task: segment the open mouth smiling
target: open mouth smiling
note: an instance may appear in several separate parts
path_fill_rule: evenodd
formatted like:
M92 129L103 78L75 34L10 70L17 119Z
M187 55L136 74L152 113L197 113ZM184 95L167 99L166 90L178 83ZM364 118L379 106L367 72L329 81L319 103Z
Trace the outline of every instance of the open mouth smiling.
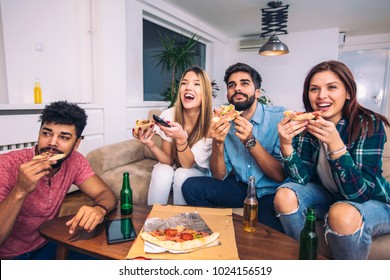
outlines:
M190 101L195 99L195 96L193 94L187 93L184 95L184 97L186 101Z
M317 106L319 110L324 109L330 108L329 107L333 104L331 103L320 103L322 104L317 104Z

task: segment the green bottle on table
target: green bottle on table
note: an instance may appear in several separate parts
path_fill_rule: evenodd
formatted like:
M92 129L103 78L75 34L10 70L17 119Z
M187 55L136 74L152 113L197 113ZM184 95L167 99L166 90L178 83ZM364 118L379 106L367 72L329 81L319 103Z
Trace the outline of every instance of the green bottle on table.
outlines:
M129 173L124 171L123 176L123 182L121 191L120 195L121 199L120 202L121 210L121 214L126 215L128 215L132 213L133 208L132 195L132 191L130 186Z
M315 209L309 206L307 213L305 225L300 235L299 260L316 260L317 258L318 237L315 228L315 224L316 218Z

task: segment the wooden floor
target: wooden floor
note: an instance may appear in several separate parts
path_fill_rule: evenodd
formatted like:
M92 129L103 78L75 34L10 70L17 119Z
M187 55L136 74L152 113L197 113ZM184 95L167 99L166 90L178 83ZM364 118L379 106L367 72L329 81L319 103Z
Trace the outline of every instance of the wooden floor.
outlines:
M93 201L78 190L68 194L65 198L62 206L60 210L59 216L64 216L73 214L77 213L78 210L81 206L86 205L93 205Z

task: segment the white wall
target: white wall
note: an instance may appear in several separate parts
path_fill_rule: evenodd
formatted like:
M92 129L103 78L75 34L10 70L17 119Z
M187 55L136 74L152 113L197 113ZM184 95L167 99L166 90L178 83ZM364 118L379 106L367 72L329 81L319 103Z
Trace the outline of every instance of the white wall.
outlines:
M2 22L1 3L0 6L0 103L8 103L8 93L7 78L6 71L5 56L3 40L3 26Z
M147 0L128 1L124 0L37 0L33 1L19 0L0 0L4 24L4 33L8 88L10 106L32 103L32 89L35 76L39 75L42 82L44 102L65 99L93 103L87 108L100 110L101 114L100 128L104 133L89 136L97 143L104 145L131 138L131 130L137 118L145 118L150 109L167 107L167 102L143 102L142 35L142 19L145 14L168 24L177 32L197 33L207 45L206 69L211 78L216 80L220 90L218 98L214 99L214 107L226 101L226 87L223 81L225 69L230 65L237 62L245 62L258 70L263 78L263 87L275 105L281 105L297 110L302 108L301 94L304 77L311 67L324 60L337 59L338 49L338 29L330 29L296 33L280 36L281 40L289 46L290 54L277 57L265 57L257 55L257 50L250 52L239 52L237 46L240 38L230 39L202 22L167 4L159 1ZM34 49L36 42L44 42L44 51L40 52ZM87 151L88 147L82 149Z
M90 52L91 38L89 31L90 27L89 0L37 0L33 1L19 0L1 0L1 8L3 24L5 55L7 72L8 98L9 104L30 104L34 103L33 92L35 78L39 77L42 89L43 102L51 102L66 97L69 101L86 102L91 102L92 97L91 82L91 56ZM2 99L7 99L3 95Z
M262 87L265 91L265 95L272 100L274 105L280 105L295 110L302 110L302 92L304 79L309 69L318 63L324 60L337 59L338 51L338 29L327 29L325 30L319 30L308 32L300 32L279 36L279 39L288 46L290 53L280 56L271 56L269 57L258 55L258 50L238 52L237 49L239 39L233 41L230 47L230 52L229 59L226 64L227 65L240 61L248 64L257 70L261 75L263 80Z
M94 72L94 93L97 102L103 106L104 110L104 144L108 144L118 142L129 138L126 129L127 122L126 115L126 12L126 0L93 0L93 10L94 39L93 46L94 62L93 66Z

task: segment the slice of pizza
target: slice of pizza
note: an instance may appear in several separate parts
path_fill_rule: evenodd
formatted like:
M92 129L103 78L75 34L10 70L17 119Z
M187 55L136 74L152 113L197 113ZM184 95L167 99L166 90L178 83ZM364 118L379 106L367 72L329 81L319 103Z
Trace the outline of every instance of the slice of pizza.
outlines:
M142 120L136 120L136 123L135 128L137 129L141 128L141 131L143 131L147 129L151 126L155 124L154 120L146 120L140 119Z
M302 121L314 119L321 115L321 111L307 112L286 111L285 112L284 110L284 115L287 116L294 114L294 115L292 118L292 120L297 121Z
M191 229L185 228L182 226L177 226L176 228L172 228L162 229L146 232L141 233L141 238L146 241L156 245L160 247L164 248L169 251L181 251L186 252L202 248L217 240L219 238L220 234L217 232L210 234L206 232L201 232Z
M46 159L50 161L56 161L61 159L67 156L63 153L58 154L54 154L47 152L43 152L45 153L42 153L33 157L33 159Z
M232 104L228 104L230 105L221 105L220 108L218 108L214 109L213 114L212 121L215 122L219 122L221 118L222 119L226 119L228 121L232 121L242 113L242 111L239 111L235 110L235 106Z

